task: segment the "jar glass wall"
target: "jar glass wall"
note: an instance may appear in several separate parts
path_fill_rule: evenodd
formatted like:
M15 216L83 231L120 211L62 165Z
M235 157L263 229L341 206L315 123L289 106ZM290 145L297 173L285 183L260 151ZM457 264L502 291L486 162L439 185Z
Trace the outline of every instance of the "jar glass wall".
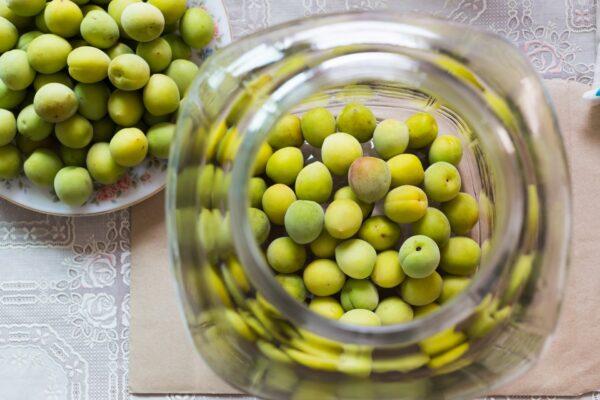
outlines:
M563 146L552 108L537 76L518 51L499 37L439 20L410 15L363 13L325 16L275 27L234 43L209 59L202 67L179 117L177 135L169 168L168 211L171 256L187 322L195 344L210 366L230 383L250 393L268 398L323 398L440 398L474 396L497 386L526 369L538 355L556 323L563 289L570 225L569 183ZM459 167L463 180L462 190L476 197L480 206L480 221L470 235L482 245L482 263L467 289L432 313L404 324L370 327L343 324L317 315L293 298L278 284L250 225L248 188L251 177L263 167L270 150L265 141L274 124L287 112L300 115L314 107L326 107L336 114L348 101L367 104L379 119L394 118L402 120L416 111L427 111L436 117L442 132L460 136L465 153ZM320 151L306 144L302 148L307 160L320 160ZM362 147L367 155L373 151L369 142Z

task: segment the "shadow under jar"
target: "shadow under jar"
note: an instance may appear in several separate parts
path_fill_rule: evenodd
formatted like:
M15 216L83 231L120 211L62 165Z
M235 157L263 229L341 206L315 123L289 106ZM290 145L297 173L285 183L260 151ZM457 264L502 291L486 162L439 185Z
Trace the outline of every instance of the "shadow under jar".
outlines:
M171 257L189 330L197 349L212 368L229 383L249 393L266 398L322 399L331 398L423 399L473 397L494 389L523 372L536 360L556 324L564 287L570 231L570 190L564 150L553 110L536 73L514 47L496 36L459 25L420 16L388 13L360 13L323 16L281 25L240 40L211 57L203 65L179 117L177 133L170 163L168 187L168 221ZM479 201L480 220L470 234L483 248L480 265L468 288L433 313L403 324L374 327L350 325L322 317L288 295L276 280L250 227L248 186L258 154L274 124L286 113L299 114L319 105L337 113L348 102L360 102L371 108L377 119L394 118L402 120L414 112L425 111L437 118L441 133L458 135L465 153L460 164L463 191L472 194ZM321 152L304 143L305 163L319 159ZM370 142L363 146L366 155L373 152Z

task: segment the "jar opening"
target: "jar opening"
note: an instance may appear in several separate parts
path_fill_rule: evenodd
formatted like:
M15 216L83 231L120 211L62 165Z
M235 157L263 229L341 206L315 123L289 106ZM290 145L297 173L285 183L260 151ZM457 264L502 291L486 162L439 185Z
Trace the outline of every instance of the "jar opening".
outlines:
M504 273L504 266L512 257L522 231L526 186L521 175L515 146L503 123L490 107L486 107L480 88L455 76L434 62L435 57L431 51L420 52L385 46L338 47L312 55L295 54L291 60L284 59L269 70L270 89L264 93L264 98L238 121L237 129L244 132L245 140L240 144L232 171L232 186L228 203L232 219L240 229L234 229L232 233L238 254L257 290L276 308L296 325L332 339L363 344L410 343L454 325L472 313L498 281L498 277ZM381 107L390 99L408 95L420 101L413 106L415 110L444 110L447 118L458 122L464 129L465 140L478 152L469 172L488 180L488 187L471 188L488 196L496 208L485 236L476 239L492 238L492 244L469 288L435 313L407 323L377 327L369 327L349 325L326 319L312 312L289 296L281 286L277 284L260 248L252 236L247 213L248 182L256 154L271 128L284 113L305 110L321 93L336 93L342 100L348 96L348 90L370 106ZM360 88L379 94L380 98L360 95ZM343 102L330 102L328 106L339 107Z

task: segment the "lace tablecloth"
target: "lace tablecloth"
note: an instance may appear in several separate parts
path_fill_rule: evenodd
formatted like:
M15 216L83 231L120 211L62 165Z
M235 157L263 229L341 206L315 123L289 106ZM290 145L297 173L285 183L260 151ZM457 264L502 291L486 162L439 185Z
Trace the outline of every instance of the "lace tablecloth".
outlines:
M0 200L0 400L60 400L64 399L119 400L135 399L170 400L196 400L204 397L184 395L142 397L129 395L127 390L128 360L130 266L130 236L129 211L123 211L103 216L81 219L53 217L32 213ZM234 36L239 37L274 24L294 18L335 11L390 8L405 11L419 11L490 29L506 37L517 45L529 58L537 70L547 78L561 78L591 84L595 54L595 0L425 0L418 10L404 6L402 0L225 0ZM586 396L600 399L600 394Z

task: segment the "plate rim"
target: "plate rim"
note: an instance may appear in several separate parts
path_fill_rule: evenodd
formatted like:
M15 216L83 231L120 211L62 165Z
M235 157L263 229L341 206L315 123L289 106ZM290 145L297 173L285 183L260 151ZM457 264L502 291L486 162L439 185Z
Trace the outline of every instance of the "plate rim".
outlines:
M164 182L153 191L139 198L124 203L120 205L117 205L113 208L97 211L64 213L44 210L40 208L34 208L22 203L20 203L4 195L0 191L0 198L11 204L30 211L43 214L45 215L61 217L92 217L121 211L145 201L165 190L166 182Z

